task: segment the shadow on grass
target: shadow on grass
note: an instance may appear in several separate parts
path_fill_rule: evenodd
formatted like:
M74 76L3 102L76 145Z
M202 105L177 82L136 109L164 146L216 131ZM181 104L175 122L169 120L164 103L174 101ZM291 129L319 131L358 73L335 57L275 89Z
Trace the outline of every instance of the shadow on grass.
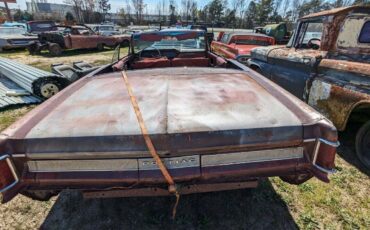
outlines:
M370 170L366 168L365 167L360 161L357 157L355 147L355 142L356 134L359 128L360 128L360 124L352 123L348 125L348 129L344 132L340 132L339 135L340 146L338 147L337 154L339 154L344 160L358 169L363 173L369 176L370 176Z
M172 206L175 200L175 197L130 198L94 199L84 200L80 193L67 191L61 194L42 225L40 229L158 229L277 229L298 229L297 225L290 214L286 205L279 195L277 194L268 180L263 180L258 188L212 193L188 195L180 197L180 202L177 211L177 215L174 221L171 218Z

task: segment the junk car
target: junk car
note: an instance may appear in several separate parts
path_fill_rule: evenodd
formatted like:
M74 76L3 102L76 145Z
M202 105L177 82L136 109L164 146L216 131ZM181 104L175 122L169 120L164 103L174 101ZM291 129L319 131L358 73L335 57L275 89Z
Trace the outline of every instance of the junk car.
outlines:
M357 156L365 166L370 167L370 7L362 6L354 6L335 9L309 15L300 19L294 35L286 47L262 47L252 50L251 58L248 62L248 66L264 75L313 107L330 119L341 132L358 124L361 128L357 131L355 145Z
M72 84L33 110L0 134L0 187L5 203L19 193L44 201L64 189L81 190L85 197L110 197L149 196L206 192L255 187L259 178L278 176L290 183L299 184L314 176L325 182L329 182L328 175L333 172L337 141L337 131L330 121L307 105L264 77L236 61L222 58L209 50L205 31L182 30L139 33L132 35L130 53L122 58L116 53L113 63L100 68Z
M66 49L90 49L95 48L99 50L103 50L105 46L111 47L115 47L120 44L123 46L128 46L130 38L130 36L126 35L118 35L106 36L97 34L92 30L88 27L84 25L78 25L74 26L58 26L56 31L44 32L38 35L39 42L37 42L29 46L29 52L32 54L38 53L42 50L47 49L52 55L56 56L60 55Z
M28 35L25 29L20 27L0 27L0 51L8 49L19 48L25 48L27 47L34 42L38 40L37 36Z
M224 33L226 32L220 32L217 41L213 41L211 44L212 51L217 54L226 58L234 59L246 65L248 59L250 58L250 53L253 48L261 46L267 46L275 44L275 38L271 37L261 34L254 33L236 32Z
M109 36L115 35L119 35L120 33L119 29L118 28L116 29L114 25L108 25L102 24L104 25L96 25L92 27L93 31L100 35Z

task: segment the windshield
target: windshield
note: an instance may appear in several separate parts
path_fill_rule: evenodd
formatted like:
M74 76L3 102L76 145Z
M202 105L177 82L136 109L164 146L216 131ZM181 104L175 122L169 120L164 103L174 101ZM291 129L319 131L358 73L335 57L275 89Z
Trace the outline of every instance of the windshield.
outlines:
M31 32L36 31L42 32L49 31L56 31L57 29L54 22L30 22L29 24L30 30Z
M192 51L192 52L197 51L205 51L206 49L205 35L204 31L158 31L160 32L145 33L133 34L133 51L138 52L144 49L176 49L181 52Z
M272 42L267 39L263 37L249 36L235 36L235 38L232 38L231 44L232 43L244 45L252 45L267 46L272 44Z
M9 35L19 35L24 34L26 33L25 29L18 27L3 27L1 28L0 29L0 36Z

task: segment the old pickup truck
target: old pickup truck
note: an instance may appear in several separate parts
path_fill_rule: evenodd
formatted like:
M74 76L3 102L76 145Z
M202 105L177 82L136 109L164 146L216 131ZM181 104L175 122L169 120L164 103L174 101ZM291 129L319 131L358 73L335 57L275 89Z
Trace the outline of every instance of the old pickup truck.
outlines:
M220 32L218 37L216 41L212 41L211 46L212 51L217 54L223 57L237 60L241 63L246 64L248 59L250 58L250 53L253 48L261 46L267 46L275 44L275 39L271 37L262 34L241 32L231 32L227 33L223 32Z
M365 166L370 167L370 7L353 6L325 11L309 15L300 19L294 36L286 47L276 46L253 49L251 58L248 62L248 66L267 77L310 105L329 118L340 131L346 130L350 124L359 123L361 127L356 133L356 152L358 157ZM322 35L318 38L311 33Z
M106 36L95 33L90 27L83 25L76 25L72 26L56 26L57 29L54 31L49 31L38 34L38 39L39 41L29 46L28 49L31 54L39 53L40 51L45 49L49 51L51 55L56 56L61 55L62 51L68 49L94 49L103 50L105 46L110 47L116 47L117 45L128 46L130 38L130 35L118 35Z
M279 176L289 183L302 183L313 176L328 183L328 174L333 172L337 141L337 131L330 121L307 105L264 77L234 60L224 59L210 52L205 31L183 30L169 30L156 32L148 32L132 35L129 55L101 68L72 84L33 110L0 134L0 191L3 195L3 202L8 201L17 194L21 193L36 199L44 200L64 189L81 190L86 197L106 197L149 196L193 193L237 189L256 186L259 178Z

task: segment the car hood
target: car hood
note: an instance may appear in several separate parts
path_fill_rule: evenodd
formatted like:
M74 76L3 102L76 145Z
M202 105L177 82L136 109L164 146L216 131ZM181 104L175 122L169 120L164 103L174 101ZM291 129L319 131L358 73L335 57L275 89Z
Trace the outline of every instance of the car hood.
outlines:
M251 50L251 56L252 58L261 60L267 62L267 57L269 52L273 50L284 48L286 46L278 45L275 45L271 46L263 46L257 47Z
M37 36L30 36L19 34L20 35L15 34L17 35L8 35L0 36L0 39L16 39L29 40L33 40L37 39Z
M181 151L224 148L228 146L241 147L260 145L296 145L302 143L304 125L313 124L324 118L308 106L280 88L252 71L248 72L230 69L214 68L165 68L144 70L126 71L148 130L158 150L181 152ZM132 104L120 71L108 74L82 78L32 111L23 118L8 128L2 135L4 142L18 143L9 151L31 154L74 152L91 152L142 151L146 150Z

